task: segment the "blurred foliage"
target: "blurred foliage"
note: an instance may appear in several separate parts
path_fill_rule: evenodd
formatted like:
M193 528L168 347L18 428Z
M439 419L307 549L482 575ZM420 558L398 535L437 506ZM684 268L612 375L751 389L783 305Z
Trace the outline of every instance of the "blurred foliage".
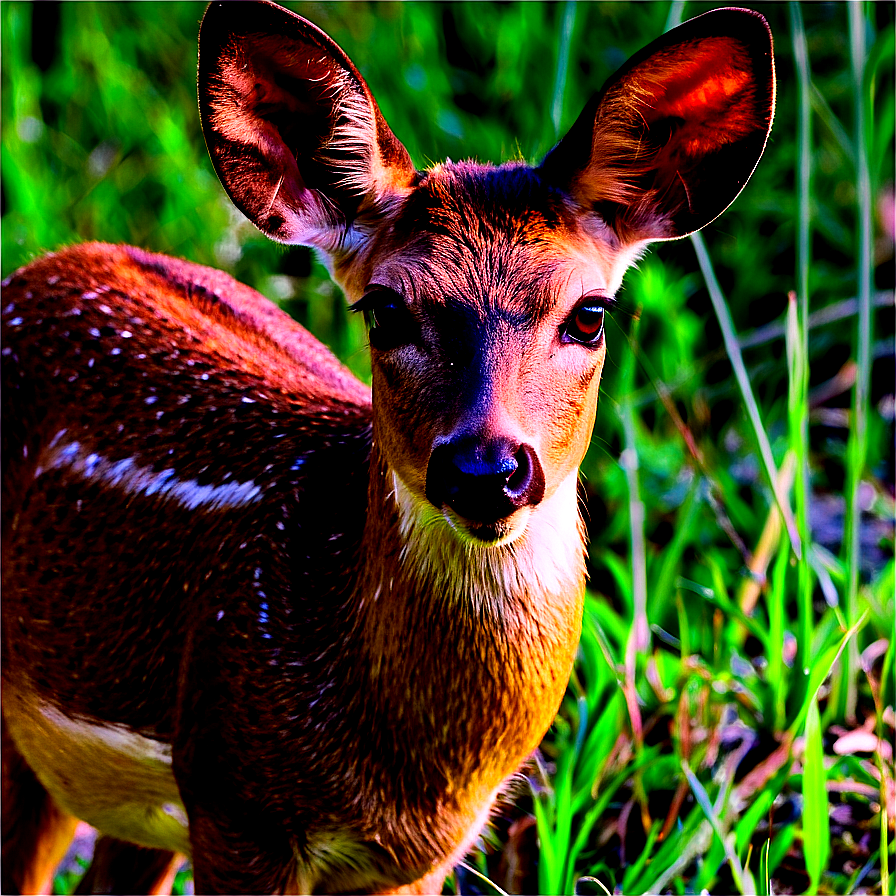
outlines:
M589 874L627 891L734 891L760 869L791 889L810 885L801 843L812 819L799 820L802 794L810 806L826 805L819 750L828 757L828 774L859 789L830 797L832 856L813 858L812 880L829 893L881 889L881 801L867 796L893 776L881 755L829 758L837 730L875 718L878 732L893 701L894 314L894 8L891 3L863 3L864 93L869 110L866 138L874 218L871 407L862 495L861 594L869 615L853 637L868 670L840 681L837 658L853 620L844 617L843 499L856 353L858 224L856 104L846 3L807 3L800 5L812 76L810 321L808 417L812 543L804 553L813 578L812 676L835 675L813 691L792 666L797 616L797 566L780 536L762 542L776 516L722 338L690 240L661 244L627 277L608 336L609 352L593 444L582 470L591 544L591 588L581 655L566 704L544 748L546 766L526 807L537 817L540 851L526 878L526 825L499 828L503 847L479 869L508 880L500 861L524 868L518 887L587 892ZM231 208L205 152L195 100L196 40L202 3L2 3L2 276L43 252L82 240L125 242L222 268L274 299L334 349L362 377L369 376L365 333L310 250L273 245ZM291 3L344 47L368 82L394 132L421 168L443 157L538 161L573 121L591 93L630 55L663 31L681 3L375 3ZM782 469L794 437L787 414L792 375L784 339L788 292L796 289L798 98L790 11L785 3L755 3L773 27L779 76L776 121L765 155L741 197L704 235L717 278L727 300L776 464ZM627 654L635 606L631 552L632 471L618 461L630 447L645 513L647 607L652 639L633 666ZM760 788L745 790L743 776L782 746L793 748ZM841 687L859 689L859 719L842 718L830 697ZM813 720L808 780L803 781L799 740L807 717ZM708 3L685 3L685 19L712 8ZM735 846L724 846L716 831L729 831ZM765 555L760 572L746 567ZM815 723L817 698L824 737Z

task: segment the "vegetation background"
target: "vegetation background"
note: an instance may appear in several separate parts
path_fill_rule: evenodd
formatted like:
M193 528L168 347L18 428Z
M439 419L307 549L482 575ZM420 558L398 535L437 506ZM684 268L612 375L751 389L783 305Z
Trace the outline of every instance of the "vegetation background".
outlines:
M591 538L591 580L580 655L566 701L515 803L504 806L481 851L459 870L451 886L464 892L769 892L892 893L894 794L894 5L890 3L757 3L775 34L779 88L776 121L764 159L736 204L700 238L659 245L627 278L613 326L594 441L581 472ZM254 230L228 203L205 153L195 101L196 35L204 5L192 3L2 3L2 276L46 250L83 240L126 242L226 269L279 303L335 350L362 377L368 376L365 333L309 250L275 246ZM289 4L335 37L368 80L391 126L421 167L444 157L537 161L573 121L588 97L627 57L677 21L705 12L712 4L678 2L379 4ZM56 879L60 893L72 889L75 871Z

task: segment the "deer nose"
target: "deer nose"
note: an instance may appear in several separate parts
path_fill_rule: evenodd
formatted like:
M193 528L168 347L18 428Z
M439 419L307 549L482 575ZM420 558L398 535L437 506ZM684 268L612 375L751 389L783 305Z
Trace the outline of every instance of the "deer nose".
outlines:
M435 507L448 506L461 517L474 522L491 523L509 516L522 506L539 504L544 495L544 474L534 447L502 438L486 440L473 436L460 436L438 446L432 452L427 469L426 496Z

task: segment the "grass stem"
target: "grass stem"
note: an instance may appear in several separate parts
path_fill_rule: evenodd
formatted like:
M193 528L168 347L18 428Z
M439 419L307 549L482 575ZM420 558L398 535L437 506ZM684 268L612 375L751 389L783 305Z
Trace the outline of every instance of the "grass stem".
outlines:
M846 459L847 471L846 515L844 548L847 577L846 600L846 620L852 625L859 614L859 585L861 508L859 502L859 490L867 456L867 450L872 330L871 297L872 224L871 193L866 134L866 93L864 85L864 73L866 53L864 5L859 3L848 4L848 15L855 115L857 226L857 295L859 308L856 350L857 367ZM858 644L853 641L847 649L837 710L840 717L849 720L855 719L857 698Z
M576 0L566 0L563 7L560 30L557 65L551 110L551 115L555 140L559 138L561 129L572 39L576 16Z
M796 471L794 492L797 526L805 552L798 565L797 593L799 669L803 670L802 684L806 684L810 657L814 624L812 599L814 580L809 558L811 551L809 520L810 490L809 449L809 353L808 340L811 221L810 200L812 184L811 81L806 36L799 4L792 1L789 5L793 46L798 88L797 141L797 292L789 294L787 320L788 398L790 445L796 459Z
M751 427L758 446L766 478L782 514L794 554L799 558L802 553L800 539L787 496L781 494L778 485L778 472L773 458L770 444L742 357L729 308L719 285L702 235L698 232L690 235L698 260L721 330L726 350L740 390Z

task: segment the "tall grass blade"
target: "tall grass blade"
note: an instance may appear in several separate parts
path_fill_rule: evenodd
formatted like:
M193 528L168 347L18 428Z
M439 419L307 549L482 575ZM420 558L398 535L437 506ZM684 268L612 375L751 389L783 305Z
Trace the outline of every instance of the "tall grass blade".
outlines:
M888 813L886 801L883 801L881 805L880 821L881 855L881 891L884 896L888 896L891 892L890 886L889 863L889 834Z
M784 859L790 852L796 836L797 829L797 825L788 825L781 832L777 834L774 841L770 843L768 855L768 866L770 875L773 875L778 867Z
M694 541L699 512L702 486L700 479L696 476L683 503L679 509L672 539L663 551L659 571L653 580L648 595L649 618L656 620L655 608L670 607L673 603L672 599L675 581L681 567L681 558L688 545Z
M671 3L664 30L668 31L676 27L682 23L684 14L685 0L674 0Z
M719 841L723 846L736 887L740 893L745 893L744 880L744 870L728 839L723 831L716 812L705 789L689 766L686 760L682 760L682 769L687 779L694 797L710 824Z
M551 108L551 117L554 130L554 139L559 138L562 124L566 87L573 33L576 15L576 0L566 0L563 7L560 30L557 66Z
M797 270L797 279L800 319L803 324L808 320L809 267L810 263L811 235L810 201L811 193L812 158L811 150L812 142L810 104L811 77L809 68L808 51L800 6L792 1L789 5L791 16L791 28L794 58L799 89L798 94L799 105L797 119L798 175ZM805 342L802 349L807 352L808 346ZM801 335L806 338L805 332Z
M821 722L817 702L813 699L808 708L805 731L805 749L802 784L803 802L803 843L806 866L811 881L806 893L819 893L821 877L827 867L830 855L830 832L823 751Z
M655 759L658 751L654 748L644 750L641 755L610 781L601 788L599 797L594 802L579 824L575 839L570 850L570 868L574 867L575 861L579 855L588 845L591 831L598 820L606 810L619 788L630 778L632 774L648 764Z
M770 841L766 840L763 844L760 853L760 862L758 888L758 896L772 896L772 890L769 872L769 853Z
M810 85L810 94L813 110L830 131L834 138L839 148L850 162L855 166L855 148L847 132L831 108L827 99L815 85Z
M780 731L786 723L786 701L791 674L784 661L785 637L788 598L787 577L789 562L789 553L782 548L778 553L773 569L771 585L767 595L769 626L768 636L769 652L768 681L775 683L775 687L769 689L768 699L771 704L767 710L770 718L774 719L774 731Z
M641 874L645 866L652 856L654 846L658 836L662 827L662 822L656 819L647 835L646 841L640 852L640 854L626 870L622 885L623 891L628 892L628 887L632 881L636 880Z
M790 542L795 555L800 558L802 554L800 538L787 496L781 494L777 484L778 472L773 458L769 441L741 354L729 308L719 285L702 235L698 232L690 236L695 249L699 263L721 329L726 350L741 393L753 433L758 445L763 468L769 485L784 519Z
M809 669L809 687L801 709L789 727L785 737L793 738L802 727L810 707L817 698L818 691L826 679L831 673L833 667L849 643L864 625L870 612L866 609L861 616L840 639L838 643L823 651Z
M583 876L578 879L574 890L575 896L583 896L581 889L581 884L590 884L600 890L600 892L606 896L612 896L610 891L598 878L591 876Z
M871 193L866 128L866 94L864 84L866 54L864 4L849 3L848 8L853 101L855 112L857 227L857 295L859 306L856 358L857 367L846 459L847 481L844 556L847 569L846 618L851 624L859 613L860 523L859 489L866 462L867 451L872 330L871 301L872 227ZM858 645L853 642L848 649L841 678L844 686L839 690L838 715L848 720L855 719L859 662Z
M559 880L561 870L558 866L553 840L553 834L555 823L553 808L549 794L543 791L533 794L533 809L536 820L536 828L538 836L539 854L538 876L540 892L549 893L554 892L555 882Z
M791 2L789 6L798 91L797 141L798 153L797 199L798 203L797 238L797 295L791 293L788 300L786 338L789 377L788 382L788 401L790 446L796 457L795 500L797 525L801 541L806 550L797 568L798 581L797 590L799 668L804 672L801 684L805 685L805 675L812 646L813 618L812 595L814 581L809 561L810 547L809 513L810 493L809 464L809 355L808 338L811 231L810 202L812 179L810 73L806 37L799 3Z
M625 471L628 486L632 575L633 623L625 657L626 675L634 681L636 657L647 652L649 641L649 630L647 612L647 564L644 528L645 516L644 505L640 497L638 467L638 452L633 409L628 397L632 394L634 359L633 352L626 377L625 397L620 407L624 436L624 447L620 462ZM632 325L637 328L637 320Z
M486 884L490 891L500 896L509 896L506 892L481 872L470 864L462 861L458 866L463 868L467 873L471 874Z

